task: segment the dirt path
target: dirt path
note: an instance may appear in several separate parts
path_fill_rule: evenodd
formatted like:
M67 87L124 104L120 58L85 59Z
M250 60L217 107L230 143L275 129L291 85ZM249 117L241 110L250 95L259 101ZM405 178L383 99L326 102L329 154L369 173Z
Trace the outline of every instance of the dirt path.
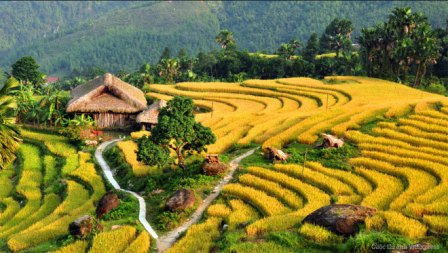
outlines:
M139 203L139 220L148 232L153 238L158 239L158 236L146 219L146 204L144 199L136 193L131 191L126 190L121 188L117 181L114 179L113 174L109 166L106 162L103 157L103 152L106 147L123 139L115 139L110 141L102 143L96 150L95 157L103 171L106 178L112 185L115 189L130 193L138 199Z
M215 187L211 194L205 198L195 212L190 216L189 220L184 223L180 226L161 237L157 241L157 247L159 252L162 252L166 250L171 247L181 234L185 232L190 226L198 222L204 212L213 201L217 198L221 191L223 186L230 182L236 169L237 169L240 161L250 155L254 153L257 148L248 151L232 160L230 163L230 168L229 172Z

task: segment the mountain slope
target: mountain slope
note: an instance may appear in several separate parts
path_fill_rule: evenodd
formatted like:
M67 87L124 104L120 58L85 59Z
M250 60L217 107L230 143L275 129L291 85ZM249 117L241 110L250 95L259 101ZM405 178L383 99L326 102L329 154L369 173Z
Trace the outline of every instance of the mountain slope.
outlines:
M7 69L14 61L25 55L35 56L42 67L42 71L52 74L65 74L75 69L97 66L113 71L120 69L133 70L144 62L156 62L164 47L170 47L172 53L176 53L180 48L184 48L191 54L219 48L213 39L220 29L228 29L234 32L239 48L251 51L274 51L281 43L297 37L305 43L311 32L321 33L332 19L336 17L352 19L355 27L355 38L360 29L385 20L392 9L398 6L410 6L414 11L423 12L435 27L444 27L445 19L448 15L448 2L356 2L352 1L340 2L253 1L215 2L163 2L38 2L26 3L4 2L0 3L0 16L4 21L0 26L0 66ZM15 8L18 14L13 16Z

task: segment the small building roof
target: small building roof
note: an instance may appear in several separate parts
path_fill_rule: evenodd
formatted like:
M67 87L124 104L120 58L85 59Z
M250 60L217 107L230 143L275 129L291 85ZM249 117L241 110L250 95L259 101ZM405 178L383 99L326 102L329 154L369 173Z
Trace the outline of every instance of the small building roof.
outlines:
M46 83L49 84L55 83L59 81L59 78L57 77L48 76L50 77L46 77Z
M158 122L158 117L160 109L167 106L167 102L164 100L158 100L151 104L148 108L148 109L144 111L137 115L136 122L139 123L144 123L157 124Z
M72 90L72 99L68 102L67 112L82 112L86 113L93 112L135 113L146 109L147 105L144 93L139 89L123 81L109 73L89 81L82 85L78 86Z

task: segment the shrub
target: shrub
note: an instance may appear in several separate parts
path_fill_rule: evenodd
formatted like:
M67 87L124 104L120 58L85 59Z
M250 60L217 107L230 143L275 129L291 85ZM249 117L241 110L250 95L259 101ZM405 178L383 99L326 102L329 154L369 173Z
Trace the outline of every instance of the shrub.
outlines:
M425 89L430 92L444 95L446 92L446 88L443 84L437 83L432 83Z

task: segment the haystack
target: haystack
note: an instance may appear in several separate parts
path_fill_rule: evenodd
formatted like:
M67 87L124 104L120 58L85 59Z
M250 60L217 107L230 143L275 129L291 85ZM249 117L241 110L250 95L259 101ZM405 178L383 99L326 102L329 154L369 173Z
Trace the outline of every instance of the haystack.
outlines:
M219 161L219 156L216 154L211 154L207 155L202 165L202 169L204 174L207 175L212 176L220 174L225 172L227 168L227 166Z
M99 128L118 127L123 127L135 123L136 114L146 109L147 105L144 93L139 89L123 81L109 73L89 81L86 83L77 87L72 90L72 99L68 102L67 112L74 113L82 113L92 115Z
M341 139L329 134L322 133L323 141L323 143L317 147L324 148L334 148L332 147L338 148L342 147L344 145L344 141Z
M284 161L288 158L288 154L284 153L282 150L274 148L275 147L267 147L264 151L264 153L265 157L275 163L275 162Z
M167 106L167 102L164 100L158 100L152 104L144 111L137 115L136 121L140 124L149 129L151 128L158 123L158 117L159 113L162 108Z

